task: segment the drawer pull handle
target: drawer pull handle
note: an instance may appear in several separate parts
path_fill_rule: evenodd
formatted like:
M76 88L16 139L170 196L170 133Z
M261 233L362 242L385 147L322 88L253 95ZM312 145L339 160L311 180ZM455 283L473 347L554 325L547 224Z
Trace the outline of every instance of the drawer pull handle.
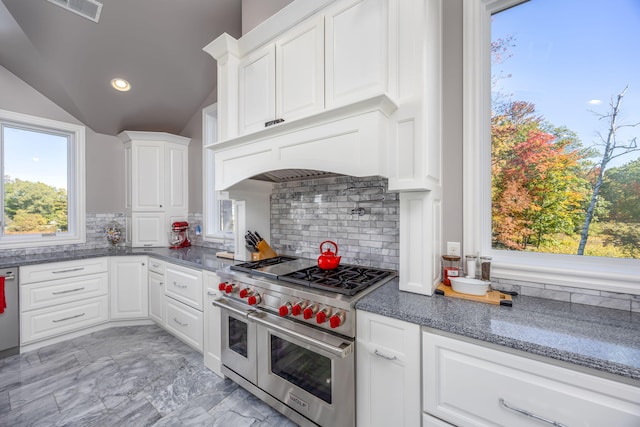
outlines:
M532 413L526 410L518 408L511 406L505 402L503 398L499 398L499 404L505 408L523 415L546 423L552 425L556 427L567 427L566 425L549 419Z
M188 323L184 323L179 321L178 319L174 317L173 319L175 323L176 323L180 326L184 327L188 326Z
M187 285L183 285L179 284L178 283L174 281L173 284L175 286L179 288L185 288L189 287Z
M81 317L85 315L85 313L81 313L81 314L76 315L61 319L55 320L52 321L55 323L62 322L68 320Z
M217 294L216 293L211 291L207 291L207 295L210 296L217 296Z
M379 357L381 357L388 360L395 360L398 358L395 355L391 356L386 355L378 350L379 349L375 349L374 352L375 355Z
M85 287L79 287L81 288L77 288L63 291L53 292L51 293L54 295L64 294L73 292L80 291L85 289Z
M79 268L74 268L62 270L54 271L51 273L55 274L72 272L84 270L84 267L77 267Z

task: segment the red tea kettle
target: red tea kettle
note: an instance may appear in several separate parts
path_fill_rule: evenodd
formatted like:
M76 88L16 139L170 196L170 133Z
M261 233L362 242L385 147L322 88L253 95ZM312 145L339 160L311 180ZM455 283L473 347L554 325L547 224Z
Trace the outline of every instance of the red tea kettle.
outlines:
M325 270L329 270L337 268L339 264L341 257L337 255L338 251L338 247L336 243L332 241L327 240L320 244L320 252L321 254L318 258L318 268ZM335 249L335 253L328 249L323 252L323 245L327 244L333 245Z

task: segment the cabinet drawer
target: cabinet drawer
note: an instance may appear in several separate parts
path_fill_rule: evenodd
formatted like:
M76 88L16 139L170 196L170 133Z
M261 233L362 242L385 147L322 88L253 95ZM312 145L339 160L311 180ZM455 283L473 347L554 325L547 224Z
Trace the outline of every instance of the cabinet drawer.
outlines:
M97 258L33 265L20 267L20 283L22 284L52 280L60 279L104 272L108 272L108 257Z
M567 426L601 426L608 425L620 427L640 425L640 388L520 356L496 350L479 345L430 333L424 332L423 339L424 405L425 411L459 426L477 426L510 425L538 427L545 424L541 419Z
M21 311L27 311L85 299L108 294L108 273L100 273L90 275L72 278L55 280L24 285L20 287L20 293Z
M172 265L167 265L165 274L166 278L165 290L166 294L198 310L202 311L203 307L203 285L202 272L195 270Z
M148 258L148 270L157 273L161 275L165 275L165 263L156 259L152 258Z
M108 321L108 295L85 300L32 311L21 314L21 344L25 344L88 327Z
M201 352L203 351L203 313L188 306L169 297L165 296L166 329L180 339Z

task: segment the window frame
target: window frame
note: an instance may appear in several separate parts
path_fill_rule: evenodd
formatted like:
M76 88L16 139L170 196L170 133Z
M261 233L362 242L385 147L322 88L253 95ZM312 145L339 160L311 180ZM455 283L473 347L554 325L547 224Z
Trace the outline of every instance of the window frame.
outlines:
M538 253L495 250L491 248L491 131L490 127L491 109L491 15L529 0L463 0L463 192L463 242L465 253L477 253L492 257L492 277L502 280L520 281L640 295L640 260Z
M203 222L203 240L208 242L225 244L230 241L234 241L235 235L233 231L227 232L222 231L219 226L221 213L219 201L224 199L224 197L228 197L228 193L215 191L215 177L214 154L210 147L216 143L218 139L217 135L218 129L218 109L217 102L202 109L203 141Z
M40 235L0 236L0 249L5 249L77 244L86 243L86 192L85 157L85 135L86 131L84 126L0 109L0 123L23 127L29 130L51 131L70 135L68 151L67 177L68 185L67 191L68 203L68 232L61 234L44 236ZM0 201L2 208L4 221L4 195ZM4 175L4 158L0 166Z

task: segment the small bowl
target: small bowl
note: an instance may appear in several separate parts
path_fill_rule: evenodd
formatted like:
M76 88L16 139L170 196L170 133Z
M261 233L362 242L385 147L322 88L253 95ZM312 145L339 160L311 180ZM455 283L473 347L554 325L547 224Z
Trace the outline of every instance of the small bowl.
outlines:
M452 288L454 291L465 294L482 296L486 294L489 288L490 282L477 279L468 278L460 277L451 277L450 279Z

